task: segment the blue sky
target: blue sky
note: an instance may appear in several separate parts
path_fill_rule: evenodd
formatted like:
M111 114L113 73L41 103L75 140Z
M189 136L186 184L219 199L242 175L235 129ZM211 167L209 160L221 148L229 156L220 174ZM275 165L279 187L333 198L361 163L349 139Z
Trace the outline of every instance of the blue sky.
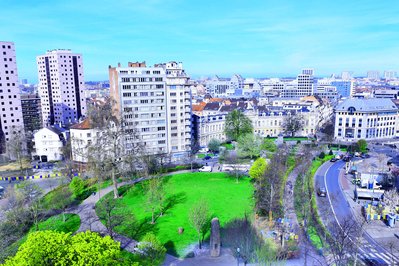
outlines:
M295 75L304 67L314 67L317 75L326 75L352 69L356 75L364 75L367 70L399 70L399 3L395 0L373 1L363 0L307 1L287 0L239 1L139 0L98 1L88 0L49 1L41 0L0 0L0 40L12 41L16 43L19 77L37 81L35 57L49 49L66 48L83 54L86 80L108 80L108 65L115 65L120 61L124 66L129 61L146 61L151 64L173 60L182 61L187 72L194 77L218 75L227 76L237 72L245 76L263 77Z

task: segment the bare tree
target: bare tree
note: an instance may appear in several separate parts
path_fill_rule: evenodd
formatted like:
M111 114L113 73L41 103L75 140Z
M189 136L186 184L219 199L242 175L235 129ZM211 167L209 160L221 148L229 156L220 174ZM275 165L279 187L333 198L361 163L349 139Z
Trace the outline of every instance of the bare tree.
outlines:
M189 221L192 226L197 231L199 247L201 250L203 241L205 234L208 230L210 217L209 216L209 211L208 204L204 199L200 199L195 205L193 205L189 213Z
M14 159L18 162L21 174L22 174L23 168L23 163L24 159L26 159L28 154L27 145L27 140L24 132L22 128L18 127L19 128L14 128L9 137L9 139L6 145L7 154L10 159Z
M65 222L66 221L65 212L69 205L73 202L72 197L72 193L69 187L62 187L62 188L57 191L57 192L52 195L54 195L51 202L52 202L52 208L61 210L62 212L63 218L63 222Z
M295 135L295 133L299 131L303 128L304 124L304 119L302 115L297 113L297 114L292 115L288 115L284 118L283 125L284 132L290 134L293 138Z
M115 227L121 225L125 219L125 215L123 213L121 209L120 203L118 200L111 197L104 197L104 198L100 203L97 208L97 213L99 218L105 221L108 233L111 237L112 238L114 237Z
M159 176L156 176L148 180L147 193L146 192L147 201L147 207L148 209L151 213L151 223L154 224L155 222L155 212L159 210L160 212L160 216L164 215L163 214L165 201L165 193L162 180Z

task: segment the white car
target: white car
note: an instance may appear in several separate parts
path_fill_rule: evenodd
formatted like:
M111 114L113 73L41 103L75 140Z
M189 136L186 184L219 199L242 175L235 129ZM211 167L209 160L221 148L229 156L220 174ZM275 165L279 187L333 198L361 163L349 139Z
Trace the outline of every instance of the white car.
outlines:
M212 172L212 167L210 166L204 166L200 168L197 170L200 172Z

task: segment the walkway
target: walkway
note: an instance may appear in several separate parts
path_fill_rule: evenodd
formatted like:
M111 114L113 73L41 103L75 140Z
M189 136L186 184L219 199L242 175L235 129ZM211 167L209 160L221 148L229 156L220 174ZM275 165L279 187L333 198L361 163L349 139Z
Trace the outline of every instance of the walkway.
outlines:
M298 176L298 168L301 166L296 166L293 170L288 176L286 186L284 192L284 197L285 217L290 219L293 229L298 233L299 239L299 245L301 252L301 257L298 261L298 265L302 265L299 263L305 263L305 255L306 257L306 265L327 265L324 257L319 255L315 249L308 240L308 239L304 233L302 227L299 227L297 216L295 212L294 201L294 188L297 176Z
M77 232L84 232L88 230L98 233L102 235L108 235L107 229L103 223L102 224L95 211L95 205L102 197L108 193L113 191L113 186L109 186L109 187L102 189L96 194L89 197L85 200L79 205L71 208L65 212L76 214L80 216L81 223L80 227ZM124 236L114 232L114 240L115 240L121 243L121 248L122 248L130 252L134 252L134 249L137 245L137 241ZM140 178L135 180L119 183L118 186L119 187L130 184L134 184L145 180L144 178Z

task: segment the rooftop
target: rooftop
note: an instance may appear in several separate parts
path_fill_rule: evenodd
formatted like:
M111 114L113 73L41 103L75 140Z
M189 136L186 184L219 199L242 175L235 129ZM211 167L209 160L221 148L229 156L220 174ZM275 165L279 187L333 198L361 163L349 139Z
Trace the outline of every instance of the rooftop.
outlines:
M367 112L388 111L398 111L398 109L392 100L388 99L377 98L361 99L355 98L357 99L347 99L343 102L337 105L338 106L334 109L338 111L342 110L346 111L350 108L354 108L353 111Z

